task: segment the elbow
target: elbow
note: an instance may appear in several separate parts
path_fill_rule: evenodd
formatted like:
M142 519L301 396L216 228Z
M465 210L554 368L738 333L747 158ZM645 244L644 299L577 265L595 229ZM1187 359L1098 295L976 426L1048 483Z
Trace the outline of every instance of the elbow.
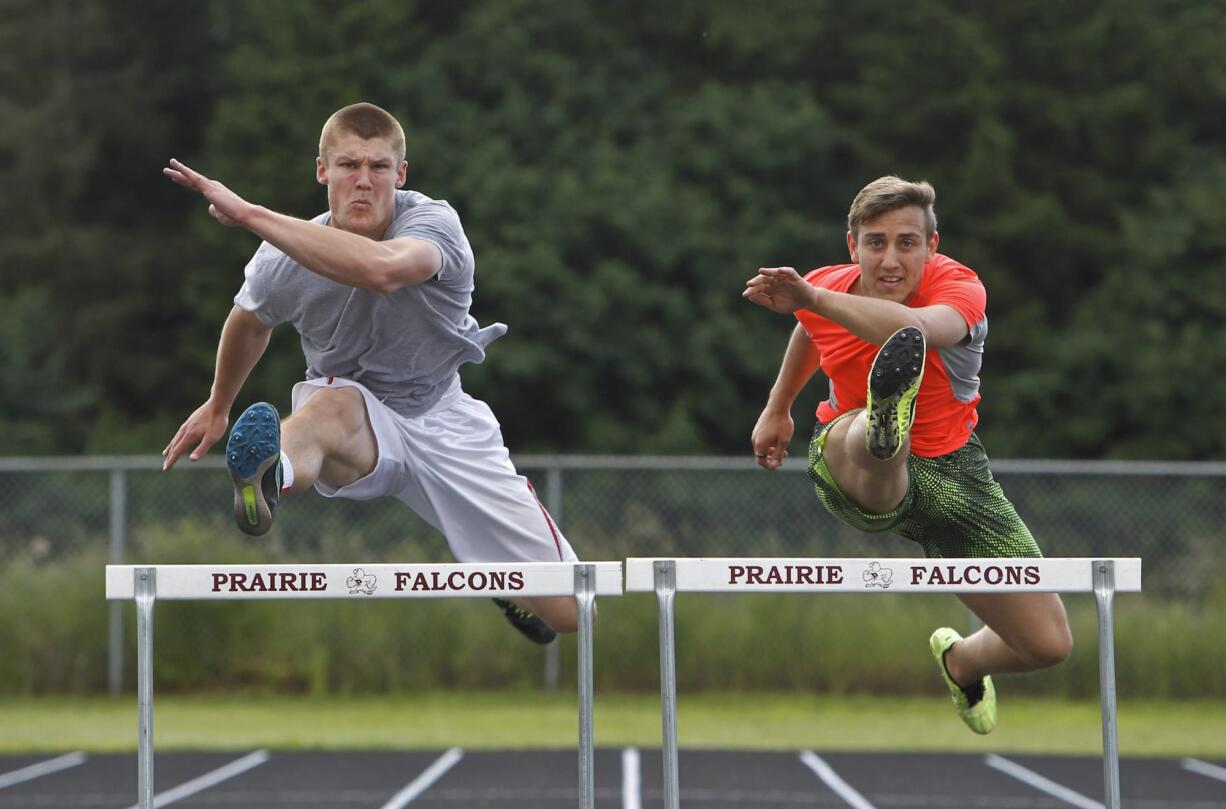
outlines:
M921 317L917 317L912 313L908 313L908 316L902 318L886 327L888 333L881 334L881 342L877 345L884 345L886 341L900 330L908 328L918 329L924 337L925 343L931 349L931 330Z
M406 263L383 259L377 259L368 266L364 275L367 281L366 287L380 294L389 294L407 286L419 284L427 280L435 274L438 268L419 263Z
M379 294L389 294L396 291L406 285L390 273L380 272L368 274L368 279L367 288Z
M946 311L931 312L922 310L913 313L911 325L920 330L929 349L942 349L957 345L966 339L968 332L966 324L959 314L950 309Z
M382 294L393 292L400 286L397 282L392 263L377 255L364 259L356 269L357 282L354 286Z
M408 286L416 285L428 280L430 276L420 277L414 274L402 273L379 273L371 276L367 287L378 294L390 294Z
M390 262L382 261L374 261L363 274L366 280L366 288L380 294L389 294L415 282L405 274L404 267L398 267Z

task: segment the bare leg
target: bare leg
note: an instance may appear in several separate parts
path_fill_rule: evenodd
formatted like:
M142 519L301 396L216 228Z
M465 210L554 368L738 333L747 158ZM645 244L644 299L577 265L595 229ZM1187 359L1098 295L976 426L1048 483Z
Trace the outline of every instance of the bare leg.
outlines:
M282 449L290 459L294 472L294 482L289 491L295 493L311 488L317 480L338 489L351 484L373 471L378 460L377 445L361 393L354 387L321 388L308 398L301 408L282 423Z
M282 449L289 457L294 469L294 482L289 491L295 493L311 488L318 479L335 489L350 485L373 471L378 460L377 445L361 393L353 387L322 388L309 397L303 406L282 423ZM513 599L517 605L537 615L554 631L564 633L576 632L578 623L578 611L574 598L562 597Z
M1072 638L1063 604L1055 593L1017 593L1013 594L966 594L958 596L986 624L983 628L956 644L945 656L947 670L957 683L967 685L988 674L1032 671L1056 665L1068 657L1072 646ZM841 491L862 509L870 513L887 513L897 507L906 495L908 483L906 460L908 446L907 442L894 459L880 460L868 453L864 440L868 415L863 412L834 425L826 440L824 455L827 466Z
M513 598L512 600L518 606L537 615L547 625L557 633L572 633L578 630L578 608L574 598L566 597Z
M953 646L945 657L946 667L951 677L959 684L968 685L988 674L1032 671L1057 665L1068 657L1072 647L1072 638L1065 610L1059 596L1053 593L1010 593L1006 594L963 594L958 597L985 622L985 626Z
M900 504L906 495L909 481L907 467L909 438L904 441L897 455L889 460L880 460L869 453L864 442L868 419L867 412L863 411L851 418L845 418L834 425L827 436L823 452L826 465L842 493L864 511L878 514L890 512Z

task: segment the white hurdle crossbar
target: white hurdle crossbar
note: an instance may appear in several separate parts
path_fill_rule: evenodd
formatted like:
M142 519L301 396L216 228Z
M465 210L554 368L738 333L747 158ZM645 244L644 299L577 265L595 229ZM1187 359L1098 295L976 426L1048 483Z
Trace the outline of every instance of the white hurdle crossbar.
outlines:
M1106 809L1120 808L1113 626L1113 598L1116 591L1138 592L1141 588L1141 560L1137 558L1098 559L1084 558L917 559L903 558L681 558L669 559L633 558L626 561L626 592L656 592L659 608L659 622L665 809L679 809L679 782L677 753L674 599L678 592L727 593L937 593L1094 592L1098 608L1099 660Z
M138 666L138 807L153 809L153 610L156 599L178 600L430 598L460 597L465 598L574 597L578 610L579 774L580 809L594 809L593 667L592 642L595 597L623 594L621 562L572 563L237 565L107 565L106 570L106 599L136 601Z

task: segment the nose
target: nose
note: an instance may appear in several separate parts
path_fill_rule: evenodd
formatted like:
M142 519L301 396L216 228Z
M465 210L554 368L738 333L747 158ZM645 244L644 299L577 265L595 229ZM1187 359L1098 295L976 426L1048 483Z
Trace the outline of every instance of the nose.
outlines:
M370 188L372 184L371 181L371 171L369 167L364 166L359 169L357 174L356 181L357 186L363 188Z
M899 267L898 252L894 245L890 245L886 250L882 262L882 267L888 269L893 269Z

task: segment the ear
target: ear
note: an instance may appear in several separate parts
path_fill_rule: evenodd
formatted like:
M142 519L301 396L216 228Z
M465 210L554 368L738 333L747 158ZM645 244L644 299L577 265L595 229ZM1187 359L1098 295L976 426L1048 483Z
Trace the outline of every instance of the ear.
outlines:
M406 161L401 161L397 169L395 188L402 188L406 182L408 165Z
M927 250L927 259L931 260L936 253L939 242L939 232L934 232L928 243Z
M859 263L858 254L858 244L851 231L849 230L846 234L846 241L849 253L852 263Z
M317 182L322 185L328 185L327 170L327 166L322 156L316 158L316 174Z

